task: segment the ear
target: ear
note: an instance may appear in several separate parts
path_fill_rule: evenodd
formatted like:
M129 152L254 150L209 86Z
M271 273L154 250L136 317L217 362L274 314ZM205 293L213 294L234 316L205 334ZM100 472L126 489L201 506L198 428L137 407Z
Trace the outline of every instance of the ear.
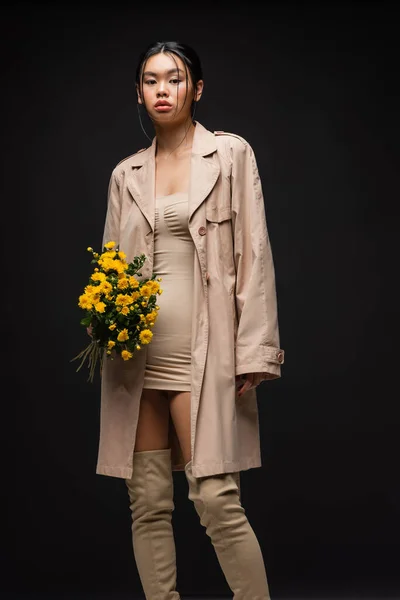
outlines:
M194 95L194 99L197 103L199 101L202 95L203 90L204 86L204 82L203 80L199 80L196 85L196 87Z
M137 98L138 104L143 104L140 93L139 87L136 83L136 88Z

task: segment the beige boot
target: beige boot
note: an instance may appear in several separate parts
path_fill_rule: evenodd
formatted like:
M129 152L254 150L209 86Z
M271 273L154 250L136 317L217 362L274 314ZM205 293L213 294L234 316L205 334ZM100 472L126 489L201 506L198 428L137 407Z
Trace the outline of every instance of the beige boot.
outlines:
M238 486L233 475L229 474L223 474L197 478L193 476L191 469L191 461L184 467L189 486L189 498L193 501L201 523L206 529L206 533L210 537L226 580L234 595L234 600L270 600L269 590L263 558L259 544L254 532L248 521L240 502Z
M133 549L136 563L146 600L179 600L180 596L176 590L176 557L174 536L172 526L172 513L174 509L173 496L173 482L171 466L171 448L159 450L135 452L133 459L133 471L131 479L125 479L129 494L132 517L132 533Z

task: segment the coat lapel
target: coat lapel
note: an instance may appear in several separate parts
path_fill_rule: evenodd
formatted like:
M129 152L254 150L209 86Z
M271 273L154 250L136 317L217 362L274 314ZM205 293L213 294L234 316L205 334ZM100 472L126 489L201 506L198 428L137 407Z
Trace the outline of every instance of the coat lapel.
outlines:
M213 158L217 148L214 134L195 120L196 125L193 139L192 150L189 192L189 222L196 210L206 198L216 184L220 171L219 163ZM127 186L134 200L147 220L152 230L154 231L155 205L155 163L156 137L154 137L151 146L145 150L134 155L131 162L132 173L127 182Z

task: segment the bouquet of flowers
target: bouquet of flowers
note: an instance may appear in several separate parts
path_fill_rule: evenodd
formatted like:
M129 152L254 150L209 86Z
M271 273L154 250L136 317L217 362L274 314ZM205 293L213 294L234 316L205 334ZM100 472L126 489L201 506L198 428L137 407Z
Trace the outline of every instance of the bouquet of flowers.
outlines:
M125 361L130 360L134 352L141 349L141 345L150 343L153 335L151 328L157 319L159 307L156 303L157 296L163 292L158 282L163 279L154 276L139 282L134 275L141 276L140 270L146 259L144 254L137 256L132 262L127 263L125 253L119 250L115 242L111 241L105 244L102 255L96 252L90 247L86 249L94 255L91 263L96 265L83 294L79 296L78 306L86 312L80 323L91 331L92 340L89 345L71 360L82 359L77 371L88 361L89 375L88 381L93 382L96 365L99 360L101 373L104 354L112 360L117 354Z

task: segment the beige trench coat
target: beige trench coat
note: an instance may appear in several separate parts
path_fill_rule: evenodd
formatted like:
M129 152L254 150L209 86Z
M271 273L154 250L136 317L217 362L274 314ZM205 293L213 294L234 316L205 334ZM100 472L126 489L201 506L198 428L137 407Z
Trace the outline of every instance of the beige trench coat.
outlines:
M280 349L274 267L267 229L262 189L253 149L242 137L230 133L209 131L196 120L192 151L189 196L189 229L194 243L191 369L191 450L193 475L197 477L261 467L259 428L256 388L252 388L239 398L236 391L235 374L258 373L255 386L265 379L280 378L285 351ZM127 255L128 262L143 252L147 258L138 280L151 277L153 270L155 191L155 160L156 140L155 136L151 146L124 159L113 169L110 180L103 244L113 239ZM143 345L130 361L104 359L101 390L100 435L96 473L125 479L132 477L132 465L141 394L143 387L147 347ZM170 418L170 442L172 450L172 470L184 470L184 461L173 424ZM162 294L156 300L162 312Z

